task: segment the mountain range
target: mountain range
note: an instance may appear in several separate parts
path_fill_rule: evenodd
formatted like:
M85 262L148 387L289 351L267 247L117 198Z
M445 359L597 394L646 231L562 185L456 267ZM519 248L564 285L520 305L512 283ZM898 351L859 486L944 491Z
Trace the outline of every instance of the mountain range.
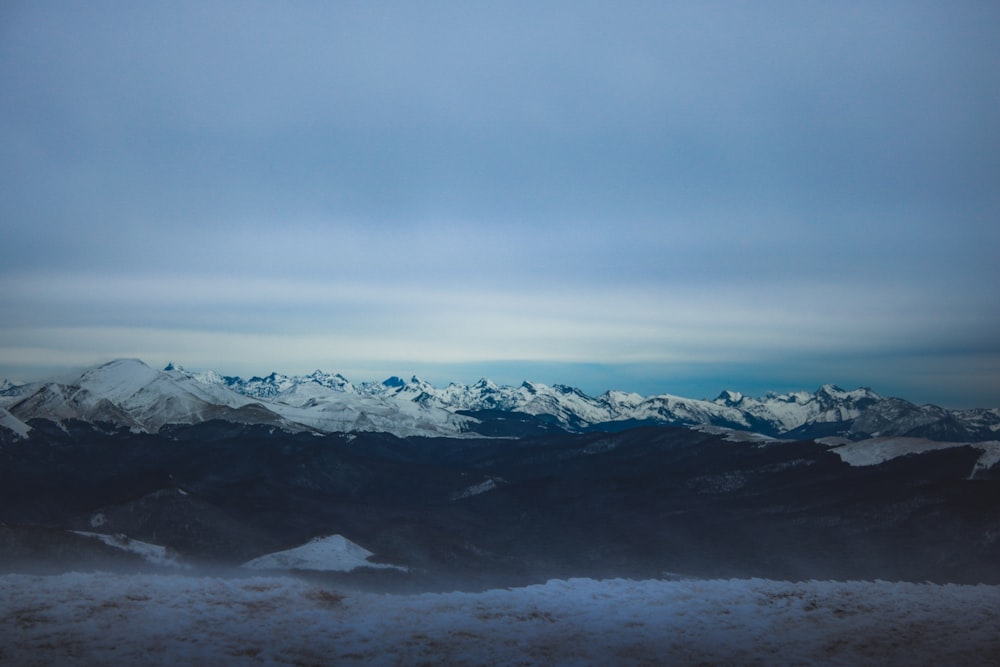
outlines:
M672 577L869 578L998 583L1000 550L1000 453L997 410L950 411L880 396L870 389L844 390L828 385L816 391L751 398L728 390L713 400L607 392L595 398L571 387L527 382L511 388L486 381L438 388L416 378L354 384L338 374L241 378L190 372L173 365L157 370L137 360L118 360L63 377L0 389L0 572L120 567L315 568L344 585L430 590L521 585L558 577Z
M342 375L317 371L305 376L271 375L246 379L210 372L193 373L173 364L159 371L136 359L120 359L60 378L19 385L4 381L0 390L0 428L11 437L27 437L33 418L60 422L71 419L153 433L168 425L190 425L212 420L272 426L290 432L342 433L353 432L387 432L398 436L497 437L621 430L642 425L666 425L722 428L785 439L907 437L956 442L977 442L997 439L1000 428L1000 409L949 410L933 405L917 405L900 398L883 397L867 387L847 391L830 384L813 391L751 397L728 389L712 400L687 398L666 394L647 396L615 390L592 397L574 387L525 381L520 386L500 386L485 378L471 385L454 383L438 388L416 377L354 384Z

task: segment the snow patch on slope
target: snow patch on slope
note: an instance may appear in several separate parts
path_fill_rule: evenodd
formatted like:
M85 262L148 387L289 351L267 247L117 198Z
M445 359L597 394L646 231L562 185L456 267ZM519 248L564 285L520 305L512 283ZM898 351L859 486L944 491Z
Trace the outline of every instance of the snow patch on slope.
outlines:
M507 482L503 479L491 477L481 482L470 486L451 496L451 500L459 500L471 497L492 491L499 488L498 481L502 484Z
M835 453L847 464L858 467L877 465L902 456L958 447L970 447L980 450L982 453L973 470L972 475L981 470L986 470L1000 462L1000 441L988 441L975 443L934 441L920 438L894 437L880 437L843 444L833 444L831 450ZM821 439L828 443L836 443L835 439Z
M333 535L324 537L318 537L298 547L265 555L244 563L242 567L250 569L269 570L303 570L348 572L361 567L406 570L406 568L395 565L372 563L367 560L374 554L340 535Z
M979 472L989 470L1000 463L1000 441L985 441L987 442L974 443L972 446L979 449L983 452L977 461L968 479L974 479Z
M0 427L6 428L12 431L22 438L25 438L31 430L31 427L13 415L4 408L0 407Z

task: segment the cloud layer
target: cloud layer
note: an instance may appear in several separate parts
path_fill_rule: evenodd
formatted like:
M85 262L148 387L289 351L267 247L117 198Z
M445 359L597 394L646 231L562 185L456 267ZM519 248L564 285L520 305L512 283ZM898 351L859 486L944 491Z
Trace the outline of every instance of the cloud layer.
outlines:
M838 381L950 404L1000 405L1000 274L995 257L1000 244L1000 57L995 42L1000 10L986 5L885 4L846 7L775 4L548 3L452 5L441 3L183 3L152 7L115 3L12 3L0 10L0 140L0 215L5 221L0 258L0 370L15 374L127 354L247 373L311 368L478 373L482 370L677 394L713 381L776 389Z

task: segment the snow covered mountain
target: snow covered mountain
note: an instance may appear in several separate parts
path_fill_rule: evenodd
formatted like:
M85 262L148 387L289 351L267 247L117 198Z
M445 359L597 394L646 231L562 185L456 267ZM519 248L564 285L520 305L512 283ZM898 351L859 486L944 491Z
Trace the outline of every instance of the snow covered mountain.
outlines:
M189 424L218 419L240 423L255 423L291 426L284 418L250 399L220 386L201 382L187 375L154 370L138 360L121 359L89 369L78 375L22 386L0 398L0 407L4 407L15 417L23 421L38 418L59 422L75 419L91 423L107 423L139 431L156 431L166 424L179 423Z
M26 385L6 385L0 393L0 425L24 437L31 419L41 418L58 422L74 419L94 423L106 423L152 433L169 424L194 424L212 420L271 425L290 431L341 432L381 431L401 436L521 435L543 429L577 432L592 430L612 431L644 424L722 427L787 438L845 437L851 440L893 436L964 442L995 440L1000 432L1000 409L951 411L932 405L918 406L898 398L886 398L865 387L849 391L828 384L811 393L770 394L756 399L728 389L712 400L686 398L667 394L646 397L613 390L594 397L567 385L524 382L518 386L500 386L485 378L470 385L452 383L440 389L416 377L354 384L342 375L317 371L300 377L277 373L248 379L209 372L194 373L172 364L158 371L137 360L122 359L92 368L78 375Z
M215 420L244 424L264 424L290 431L345 432L356 431L383 431L401 436L460 435L469 419L444 410L344 390L350 385L318 372L306 378L290 378L276 374L244 381L211 373L194 374L172 364L163 370L156 370L135 359L121 359L89 369L78 375L20 386L0 396L1 424L18 433L25 431L26 421L39 418L57 422L72 420L109 424L139 432L154 432L170 424L195 424Z
M728 389L712 400L686 398L667 394L646 397L620 391L607 391L594 398L575 388L559 384L551 386L526 381L518 386L500 386L485 378L470 385L452 383L440 389L414 376L409 381L394 376L380 383L367 382L355 385L339 374L331 375L316 371L308 376L292 377L273 373L265 378L218 378L233 390L250 395L285 400L308 387L328 387L330 397L355 395L391 399L398 405L414 404L482 418L486 412L522 413L554 423L569 431L618 429L639 424L710 425L753 431L776 437L810 438L839 435L855 440L872 437L903 436L962 441L994 440L1000 432L1000 409L951 411L932 405L918 406L901 399L883 397L867 387L848 391L828 383L814 392L773 393L757 399Z

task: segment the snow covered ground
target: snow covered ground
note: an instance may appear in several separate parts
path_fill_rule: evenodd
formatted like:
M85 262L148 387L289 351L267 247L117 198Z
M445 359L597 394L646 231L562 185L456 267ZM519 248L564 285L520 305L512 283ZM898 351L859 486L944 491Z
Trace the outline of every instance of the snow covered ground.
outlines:
M73 573L53 576L7 575L0 577L0 664L7 665L421 665L657 665L661 664L810 665L993 665L1000 654L1000 587L876 582L780 582L760 580L696 581L567 580L515 589L470 593L395 595L338 591L293 577L199 577L184 575L125 575Z

